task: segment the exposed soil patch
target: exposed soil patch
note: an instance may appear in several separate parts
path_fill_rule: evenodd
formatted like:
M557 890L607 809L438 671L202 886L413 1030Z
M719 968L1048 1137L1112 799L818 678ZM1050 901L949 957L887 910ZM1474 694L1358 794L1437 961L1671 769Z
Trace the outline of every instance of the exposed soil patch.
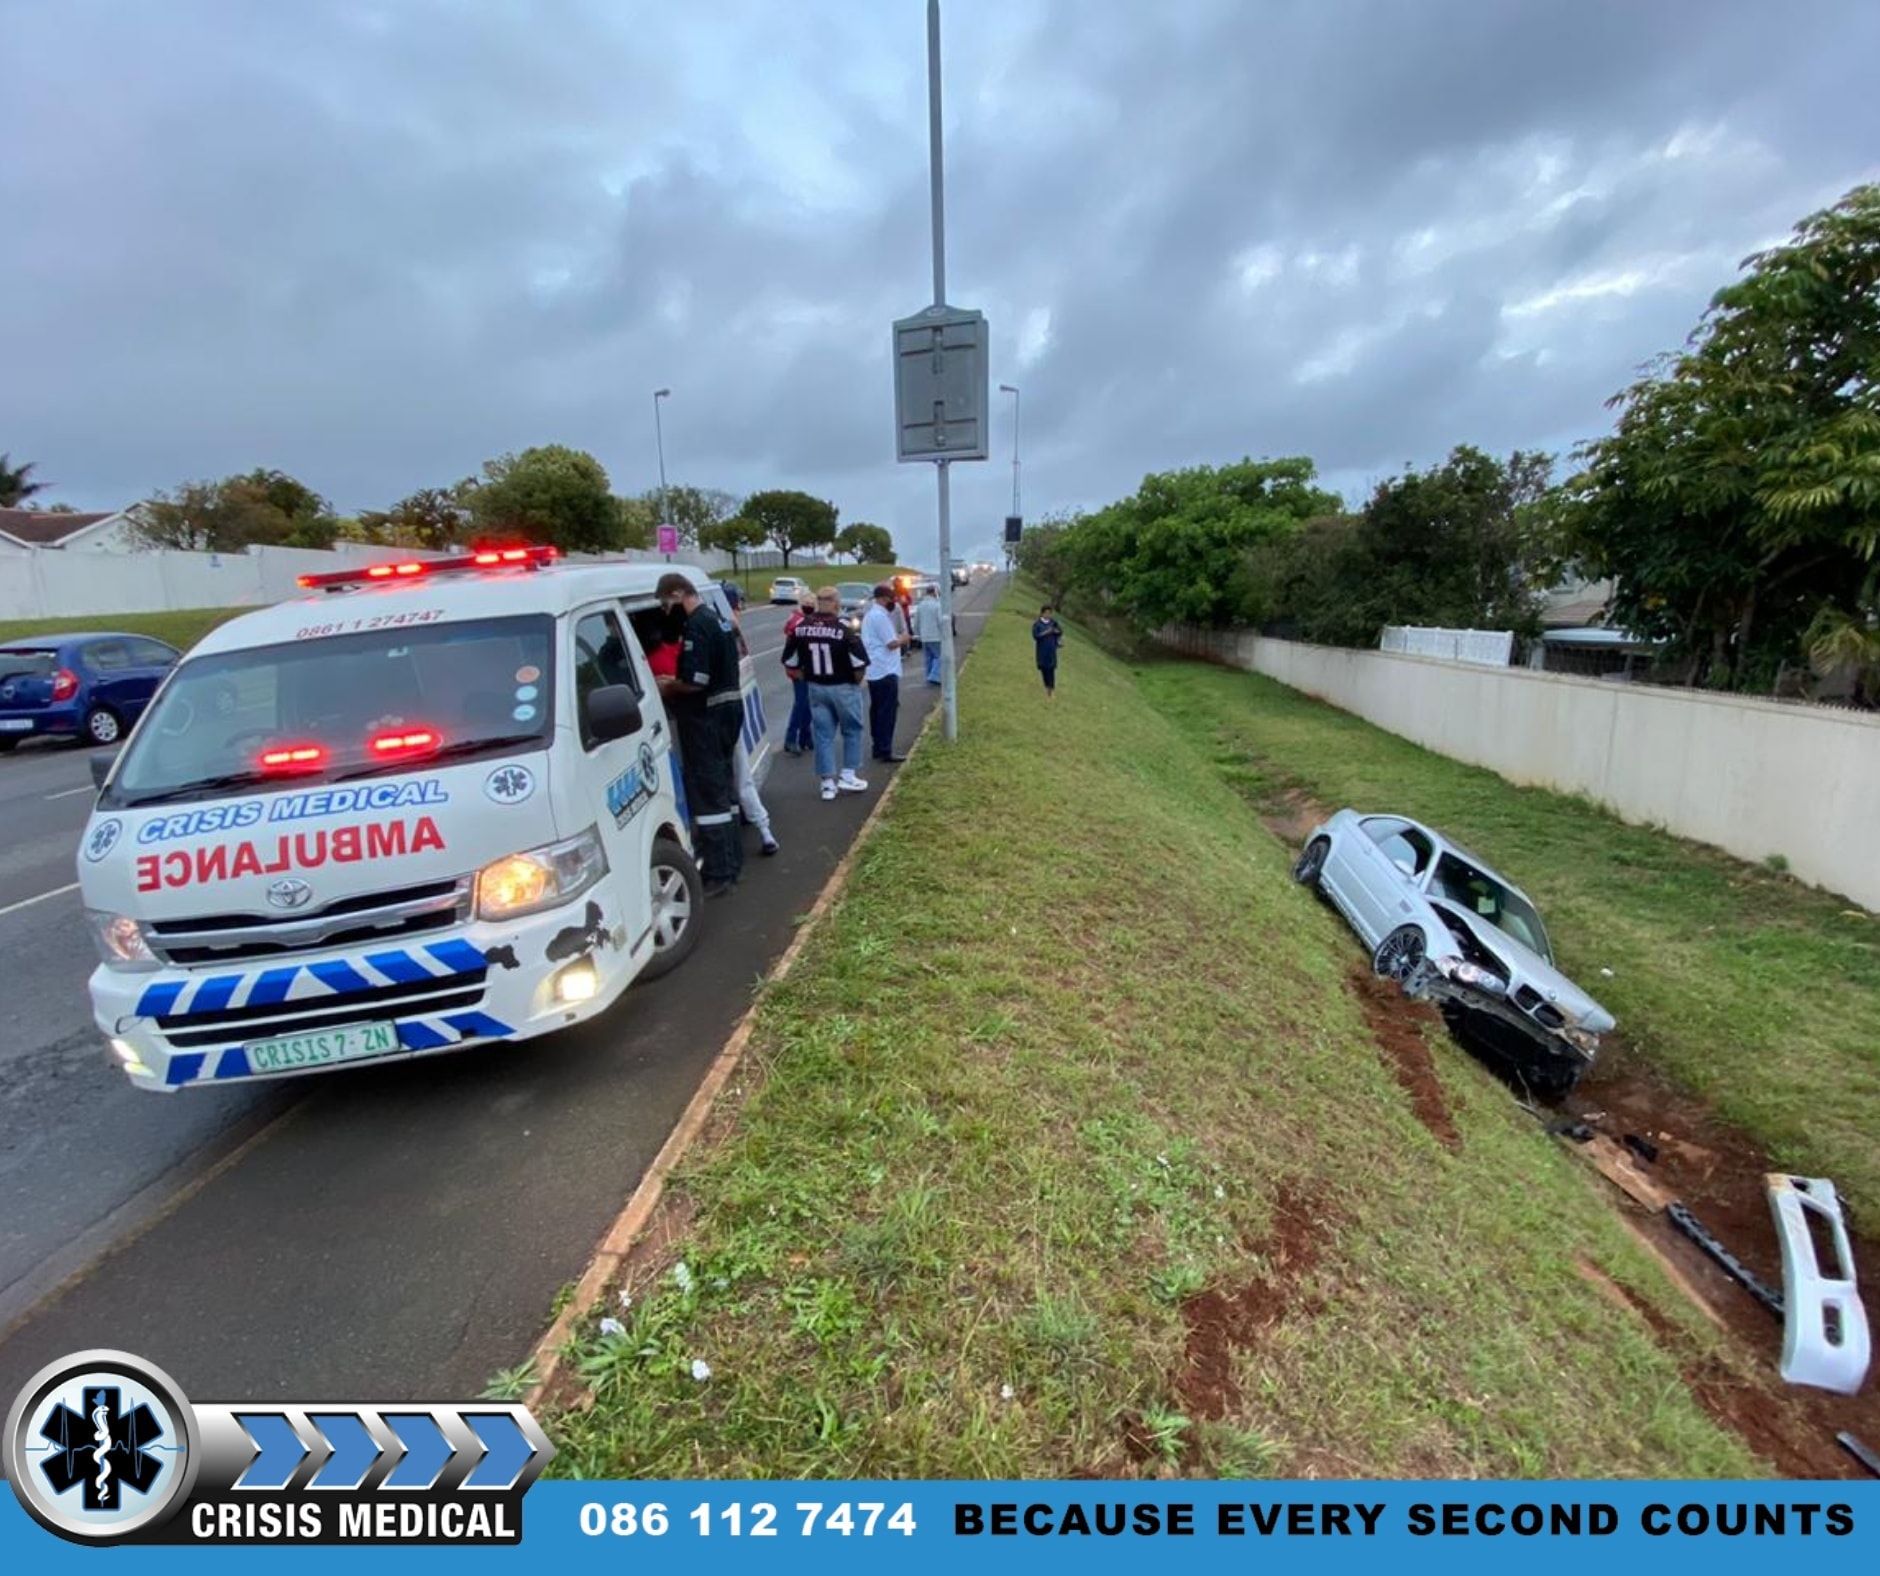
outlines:
M1263 800L1258 807L1259 817L1266 828L1291 849L1300 849L1311 831L1329 817L1330 811L1301 790L1292 789Z
M1348 982L1361 1007L1383 1061L1411 1101L1412 1107L1421 1124L1451 1153L1461 1150L1462 1141L1437 1076L1425 1028L1443 1028L1441 1016L1429 1005L1410 1001L1394 983L1382 979L1356 964L1348 972Z
M1880 1384L1871 1374L1861 1394L1851 1397L1784 1383L1778 1373L1783 1326L1661 1213L1632 1212L1627 1219L1679 1288L1722 1327L1727 1341L1762 1381L1747 1380L1714 1357L1699 1353L1689 1337L1624 1288L1618 1288L1678 1360L1691 1391L1710 1414L1784 1475L1796 1477L1865 1477L1863 1469L1834 1442L1835 1433L1845 1429L1873 1447L1880 1439ZM1768 1285L1782 1287L1779 1241L1764 1192L1764 1174L1782 1168L1746 1134L1716 1116L1704 1103L1663 1079L1620 1041L1609 1038L1593 1071L1566 1103L1567 1112L1622 1143L1628 1134L1644 1140L1656 1157L1641 1167L1690 1209L1715 1237ZM1851 1230L1856 1272L1871 1286L1880 1269L1880 1244ZM1871 1323L1874 1298L1865 1294Z
M1223 1417L1241 1399L1233 1362L1235 1352L1252 1346L1261 1334L1293 1311L1313 1313L1320 1305L1300 1288L1320 1259L1337 1217L1308 1184L1291 1184L1280 1189L1269 1238L1255 1250L1268 1266L1266 1274L1236 1289L1208 1288L1189 1297L1181 1306L1187 1329L1183 1368L1175 1387L1188 1415L1207 1421Z
M1747 1377L1713 1352L1704 1351L1695 1339L1650 1302L1610 1277L1584 1258L1577 1263L1580 1273L1607 1299L1639 1316L1660 1346L1673 1359L1693 1396L1717 1424L1734 1432L1746 1446L1784 1476L1794 1478L1839 1478L1866 1475L1835 1442L1833 1428L1825 1428L1813 1414L1807 1398L1820 1393L1785 1387L1778 1378L1763 1382Z

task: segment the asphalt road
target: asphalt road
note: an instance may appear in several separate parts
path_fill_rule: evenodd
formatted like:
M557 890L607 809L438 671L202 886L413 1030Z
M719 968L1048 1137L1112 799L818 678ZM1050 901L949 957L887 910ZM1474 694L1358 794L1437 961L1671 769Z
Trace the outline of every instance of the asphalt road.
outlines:
M751 833L745 879L734 897L708 906L700 948L675 975L631 990L605 1017L556 1036L440 1058L225 1091L211 1087L162 1097L132 1089L109 1062L91 1021L84 983L95 956L72 885L76 842L90 806L85 752L32 746L0 759L0 972L11 988L0 1053L0 1394L11 1394L38 1366L79 1348L113 1346L149 1357L194 1395L291 1398L447 1399L475 1396L494 1372L523 1360L546 1324L556 1291L577 1276L767 971L874 803L886 772L863 766L875 792L822 802L807 761L775 757L763 791L783 853L761 860ZM790 693L778 661L785 608L750 607L744 617L774 743L782 740ZM907 663L899 738L909 741L938 694L921 683L918 654ZM1001 587L995 577L958 593L962 649L975 638Z

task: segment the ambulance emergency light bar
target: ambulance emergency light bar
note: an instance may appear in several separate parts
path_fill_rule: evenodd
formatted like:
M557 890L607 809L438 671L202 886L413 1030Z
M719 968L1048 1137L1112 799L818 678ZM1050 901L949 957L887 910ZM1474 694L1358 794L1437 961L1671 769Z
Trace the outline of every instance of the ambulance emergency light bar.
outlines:
M362 569L300 575L298 585L305 589L336 589L350 586L486 568L525 566L535 568L552 562L560 556L560 550L552 544L485 549L445 558L374 564Z

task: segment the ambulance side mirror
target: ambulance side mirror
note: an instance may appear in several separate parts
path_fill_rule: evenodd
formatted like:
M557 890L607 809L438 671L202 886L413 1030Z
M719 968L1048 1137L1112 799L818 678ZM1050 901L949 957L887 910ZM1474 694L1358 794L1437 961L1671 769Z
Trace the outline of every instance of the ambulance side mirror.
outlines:
M596 688L586 697L585 710L589 736L597 743L609 742L630 736L642 729L643 719L638 697L627 685L609 685Z
M117 757L118 750L112 749L104 751L94 751L89 756L89 766L92 783L95 790L102 790Z

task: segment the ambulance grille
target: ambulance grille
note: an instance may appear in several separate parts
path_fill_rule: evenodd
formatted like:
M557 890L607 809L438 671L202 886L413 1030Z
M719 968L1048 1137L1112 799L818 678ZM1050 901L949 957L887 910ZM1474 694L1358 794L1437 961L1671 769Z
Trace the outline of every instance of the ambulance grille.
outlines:
M419 935L464 924L470 917L474 882L468 877L345 897L307 915L230 913L152 922L146 926L150 947L162 961L179 966L228 963Z

